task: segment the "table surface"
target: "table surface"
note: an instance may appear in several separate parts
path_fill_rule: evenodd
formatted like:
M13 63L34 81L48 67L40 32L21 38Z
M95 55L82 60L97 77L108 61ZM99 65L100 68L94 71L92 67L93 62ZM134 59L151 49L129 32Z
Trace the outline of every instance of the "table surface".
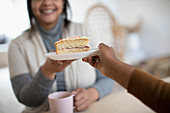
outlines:
M100 100L100 101L94 103L85 111L80 113L153 113L155 112L150 109L150 108L145 105L140 101L130 94L129 93L128 94L126 90L123 90L115 93L114 92Z
M113 92L107 96L103 98L99 101L95 102L92 104L90 106L86 111L80 112L74 112L77 113L156 113L150 109L150 108L145 105L139 100L130 94L123 88L119 86L116 88L114 88ZM51 112L47 112L45 113L49 113Z
M155 113L155 112L145 105L139 100L132 95L128 93L125 89L118 86L118 90L116 89L114 89L112 93L107 96L103 98L99 101L93 103L86 111L80 112L74 112L77 113ZM170 77L166 77L166 78L161 79L166 82L170 82ZM49 113L48 111L47 113Z
M79 113L155 113L155 112L145 105L139 100L132 95L127 92L127 90L123 89L120 91L116 91L112 90L114 91L109 95L105 97L99 101L92 104L86 111L82 112ZM170 77L167 77L162 79L163 81L168 82L170 83Z
M123 88L118 85L114 88L112 93L107 96L103 98L99 101L95 102L85 111L81 112L76 112L79 113L154 113L154 111L153 111L145 105L140 101L130 94ZM24 109L24 106L19 105L14 102L17 102L18 102L15 97L13 94L14 101L10 98L6 99L7 98L2 98L0 99L1 101L4 100L4 106L1 105L1 109L2 107L5 109L7 105L6 106L7 101L14 103L16 104L11 106L14 108L8 107L8 110L5 111L10 111L11 109L16 112L14 113L20 113L16 111L17 106L18 108L20 107L22 108L17 111L19 111ZM6 95L8 96L6 97L11 97L10 92L4 93L8 88L9 87L11 87L9 80L8 83L5 81L10 79L8 78L2 79L1 77L1 82L0 86L1 88L4 87L5 88L3 89L1 89L3 93L2 94ZM2 75L6 75L7 74L4 72L8 72L7 68L1 68L2 71L1 72ZM166 77L166 78L161 79L167 82L170 82L170 77ZM10 91L11 93L12 91L12 87ZM47 112L45 113L49 113L51 112ZM10 95L7 95L8 93ZM2 108L0 111L2 110L3 112Z

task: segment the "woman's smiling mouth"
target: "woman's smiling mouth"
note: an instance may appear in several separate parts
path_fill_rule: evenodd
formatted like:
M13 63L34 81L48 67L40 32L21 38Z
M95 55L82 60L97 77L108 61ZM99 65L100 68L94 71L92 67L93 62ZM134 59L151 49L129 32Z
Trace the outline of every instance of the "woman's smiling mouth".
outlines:
M56 9L49 9L47 10L40 10L40 12L46 14L50 14L56 11Z

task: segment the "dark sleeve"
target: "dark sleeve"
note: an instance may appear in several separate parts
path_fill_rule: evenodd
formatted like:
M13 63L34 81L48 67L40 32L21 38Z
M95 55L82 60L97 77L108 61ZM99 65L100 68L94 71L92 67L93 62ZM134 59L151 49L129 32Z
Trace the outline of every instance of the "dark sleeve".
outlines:
M157 112L164 113L170 113L170 84L163 81L159 79L158 79L150 74L143 71L139 69L136 69L132 74L131 78L128 85L128 92L130 93L139 99L145 104Z
M51 80L45 77L41 71L41 69L39 69L39 70L34 78L33 79L29 73L25 74L19 75L15 77L11 80L13 88L13 89L18 100L25 105L31 107L36 107L40 105L47 99L48 99L48 95L53 84L54 80Z
M97 78L95 83L92 87L97 89L97 90L99 93L99 99L97 100L99 100L103 97L109 94L109 92L110 94L112 90L114 85L114 81L113 80L109 78L104 76L100 71L96 70L96 73L97 77L95 78Z

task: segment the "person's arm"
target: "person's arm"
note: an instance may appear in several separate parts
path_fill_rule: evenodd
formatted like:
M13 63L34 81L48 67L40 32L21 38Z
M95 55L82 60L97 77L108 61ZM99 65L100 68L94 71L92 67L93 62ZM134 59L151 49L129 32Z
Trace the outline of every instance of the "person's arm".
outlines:
M122 62L116 58L114 51L114 49L104 44L100 44L99 47L99 57L94 58L90 57L88 58L84 58L83 61L87 62L93 66L94 67L98 69L106 76L116 81L125 88L128 89L128 92L135 96L139 99L145 104L152 108L154 110L158 112L170 112L170 84L168 83L163 82L163 81L158 79L147 73L135 68L135 67L129 65Z
M129 65L122 62L115 56L114 49L103 44L100 44L99 47L99 56L98 56L91 58L93 57L84 58L83 61L87 62L92 66L96 68L104 75L114 80L124 87L125 88L127 88L129 80L133 71L135 70L135 68Z
M95 84L89 88L87 88L88 93L89 97L89 103L92 103L98 100L99 100L110 93L111 93L112 89L113 89L114 81L111 79L107 77L103 76L103 75L100 71L96 70L96 75L97 75ZM106 85L103 85L104 84Z
M53 80L51 80L45 77L41 71L41 69L39 69L39 70L34 78L33 79L29 73L16 76L17 77L12 78L11 82L12 82L13 89L18 100L25 105L31 107L36 107L41 105L47 98L49 93L55 79Z
M8 54L9 67L11 79L14 91L18 100L22 103L26 105L31 107L35 107L40 105L46 100L53 83L55 79L55 73L63 70L73 61L65 61L61 62L53 61L49 59L48 58L42 67L42 69L40 66L38 73L35 75L31 75L30 72L29 67L27 63L27 57L24 53L23 46L20 45L22 45L17 39L12 41L9 47Z
M114 81L113 80L109 78L104 76L100 71L96 69L96 75L97 75L95 84L91 87L94 88L98 91L99 95L99 98L96 100L99 100L110 93L111 93L112 90L114 85Z
M145 104L154 110L161 113L166 113L170 112L170 84L163 81L155 77L154 76L139 69L137 69L133 72L128 85L128 92L130 93L139 99Z
M12 41L9 47L8 53L8 57L10 76L14 92L18 100L22 103L28 106L33 107L39 106L43 102L47 99L47 95L52 85L54 80L50 80L45 77L42 73L40 69L39 70L37 74L33 77L29 72L29 70L28 66L26 62L26 57L23 51L23 49L21 45L23 43L19 43L17 39L16 39Z

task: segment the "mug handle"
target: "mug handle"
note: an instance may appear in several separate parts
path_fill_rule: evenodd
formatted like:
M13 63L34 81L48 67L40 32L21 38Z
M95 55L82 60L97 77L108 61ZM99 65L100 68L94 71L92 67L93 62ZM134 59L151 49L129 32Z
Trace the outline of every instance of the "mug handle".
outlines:
M75 106L73 104L73 109L75 109ZM76 95L72 94L73 97Z

